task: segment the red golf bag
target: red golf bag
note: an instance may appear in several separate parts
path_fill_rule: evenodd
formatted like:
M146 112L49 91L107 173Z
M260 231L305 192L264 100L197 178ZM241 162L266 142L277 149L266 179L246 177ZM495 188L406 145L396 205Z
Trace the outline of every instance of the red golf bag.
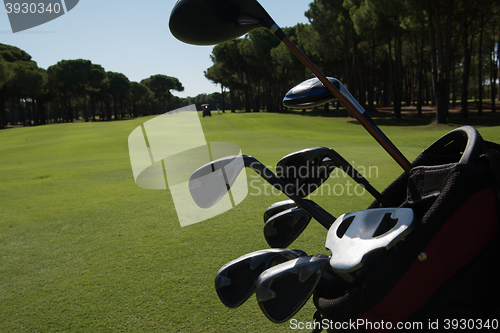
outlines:
M400 330L463 329L475 330L499 328L500 316L500 221L500 145L485 141L473 127L465 126L448 133L422 152L415 160L410 174L403 174L385 189L382 195L399 207L408 207L414 210L416 225L414 230L378 261L376 267L366 265L356 273L366 277L361 284L354 287L332 275L329 281L318 286L313 297L317 310L314 320L321 323L321 329L342 329L346 331L381 332ZM381 205L376 200L369 208L377 208Z

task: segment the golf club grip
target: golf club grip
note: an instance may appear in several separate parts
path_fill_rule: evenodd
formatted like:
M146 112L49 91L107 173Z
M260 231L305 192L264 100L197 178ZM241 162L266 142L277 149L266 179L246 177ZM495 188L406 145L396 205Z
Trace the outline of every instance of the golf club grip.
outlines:
M341 93L300 49L286 36L281 39L282 35L276 35L297 57L325 86L337 99L358 121L372 136L406 172L409 174L412 168L411 164L390 140L384 135L380 129L366 118L355 106L352 102Z
M286 184L282 180L278 178L266 167L261 163L254 158L250 156L244 156L245 167L248 167L256 172L269 183L274 187L279 190L286 195L295 202L322 225L328 230L336 219L336 218L321 208L318 211L312 207L309 203L294 193L287 193L286 188Z

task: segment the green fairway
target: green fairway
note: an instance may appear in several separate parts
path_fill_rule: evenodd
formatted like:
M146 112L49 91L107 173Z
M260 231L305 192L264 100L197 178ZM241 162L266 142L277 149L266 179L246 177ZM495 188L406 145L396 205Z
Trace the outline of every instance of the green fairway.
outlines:
M91 332L139 331L186 332L291 332L288 322L279 326L267 320L260 310L253 295L241 308L227 309L218 299L213 286L216 273L224 264L244 254L269 247L262 234L264 210L272 203L286 199L285 195L272 194L269 186L259 181L260 196L255 188L250 188L248 197L234 209L204 222L181 228L168 190L144 190L135 184L128 153L128 135L150 117L112 122L62 124L0 130L0 332L50 332L54 331ZM243 154L252 155L271 168L286 154L309 147L324 146L333 148L363 173L380 192L403 171L362 127L351 119L339 117L312 117L299 114L253 113L225 114L200 119L208 142L231 142L240 146ZM454 127L439 125L413 126L380 126L386 134L411 162L427 146ZM339 174L327 181L326 188L339 190L310 197L335 215L365 209L373 200L367 192L362 196L339 193L350 179ZM326 230L313 220L309 226L290 248L300 248L310 254L330 254L324 247ZM500 127L478 127L484 139L500 143ZM314 308L311 300L294 318L300 321L311 321ZM256 179L255 173L247 170L249 180Z

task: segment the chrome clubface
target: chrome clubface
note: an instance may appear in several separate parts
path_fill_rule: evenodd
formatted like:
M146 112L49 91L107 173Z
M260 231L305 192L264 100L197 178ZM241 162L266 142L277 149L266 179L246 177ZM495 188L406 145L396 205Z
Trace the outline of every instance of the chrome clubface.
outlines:
M380 209L372 209L344 214L337 219L331 227L328 233L325 247L329 249L332 253L330 264L334 271L338 273L347 273L352 272L360 268L366 255L379 249L389 249L411 232L413 227L414 217L413 209L407 208L382 208Z
M170 16L169 26L170 30L175 37L181 41L189 44L200 45L213 45L234 39L243 35L256 28L261 27L271 28L275 23L258 1L254 0L179 0L175 5Z
M307 255L302 251L294 251L286 249L268 249L249 253L223 266L219 271L215 280L215 288L222 303L228 307L234 308L240 306L251 296L255 289L257 279L261 273L270 267L298 257Z
M200 208L209 208L216 204L228 191L234 183L240 173L245 167L243 155L235 155L219 159L204 165L196 170L191 176L189 182L189 189L193 199Z
M267 242L272 248L286 248L301 234L308 225L312 217L306 213L301 207L293 207L277 214L271 217L266 223L264 227L264 235Z
M313 255L299 258L283 263L268 269L260 275L257 282L256 295L259 306L268 319L277 323L281 323L288 320L299 311L308 300L314 291L324 271L329 265L329 257L324 255Z
M288 155L284 157L277 163L276 174L286 185L285 190L296 194L301 197L305 197L320 187L329 177L332 171L336 166L324 153L328 148L319 147L301 150Z
M267 208L263 215L264 223L265 223L273 216L279 213L294 207L297 207L297 204L292 200L285 200L273 204Z

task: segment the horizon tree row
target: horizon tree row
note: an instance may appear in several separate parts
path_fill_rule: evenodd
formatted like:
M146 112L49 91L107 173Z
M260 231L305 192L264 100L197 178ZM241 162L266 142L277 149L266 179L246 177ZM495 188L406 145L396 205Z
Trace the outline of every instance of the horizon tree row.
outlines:
M403 104L415 106L418 113L422 112L422 106L429 103L436 106L438 123L446 123L450 104L460 101L462 118L468 117L468 101L473 98L481 115L484 99L495 101L500 93L497 84L499 75L500 41L500 3L486 0L403 0L395 2L388 0L313 0L305 14L310 23L282 29L326 75L339 78L369 112L379 106L393 106L395 118L400 118ZM269 111L283 110L281 100L287 91L300 82L312 76L287 48L265 29L257 29L238 39L214 46L211 58L214 64L205 71L205 76L213 82L220 85L222 95L229 93L233 112L236 104L235 96L242 96L244 107L247 112L265 109ZM491 111L496 111L494 102Z
M184 100L172 95L171 90L182 92L184 88L177 78L159 74L151 76L138 82L130 81L124 74L108 71L99 65L83 59L62 60L46 69L39 68L28 53L14 46L0 44L0 129L10 125L36 126L51 123L71 122L82 119L86 121L108 121L163 113L184 104Z

